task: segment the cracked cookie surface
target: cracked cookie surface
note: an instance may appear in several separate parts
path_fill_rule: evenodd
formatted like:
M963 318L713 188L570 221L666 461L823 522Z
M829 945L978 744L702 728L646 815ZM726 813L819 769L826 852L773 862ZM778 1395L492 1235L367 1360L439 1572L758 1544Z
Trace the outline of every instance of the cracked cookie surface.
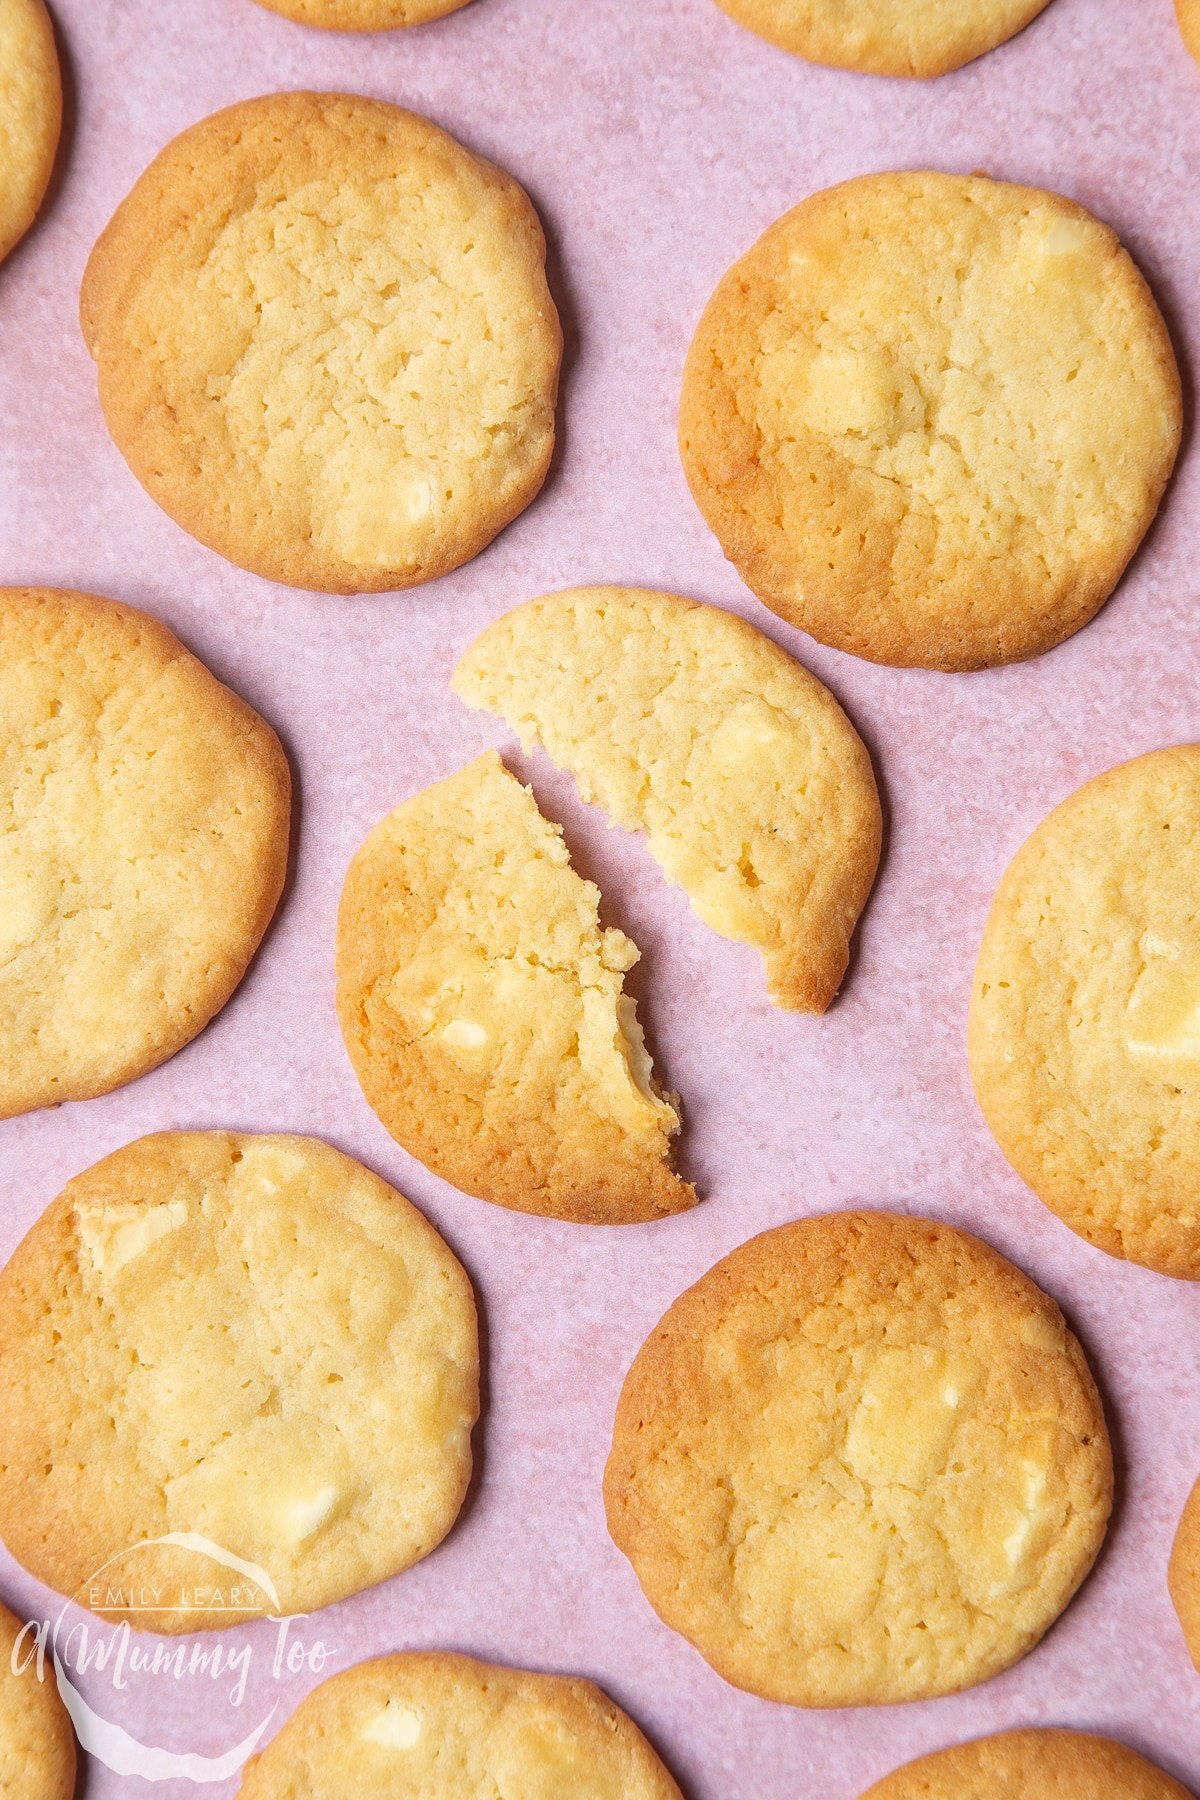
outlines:
M1007 1668L1035 1645L1086 1577L1102 1541L1111 1505L1112 1463L1101 1403L1083 1355L1054 1302L994 1250L948 1225L881 1212L822 1216L769 1231L730 1254L673 1304L640 1351L622 1388L604 1486L610 1533L632 1563L651 1605L731 1683L772 1700L817 1707L896 1702L955 1692Z
M591 1682L501 1667L451 1653L423 1652L388 1656L350 1668L312 1691L267 1749L245 1766L240 1800L340 1800L350 1792L360 1800L493 1800L680 1800L679 1790L635 1724Z
M1156 1766L1122 1744L1097 1735L1059 1729L1032 1728L1015 1730L963 1744L915 1760L871 1787L860 1800L1192 1800L1188 1790Z
M444 17L468 4L470 0L258 0L258 4L298 23L334 30L365 32L380 31L422 24Z
M1086 624L1110 594L1153 517L1178 451L1182 415L1179 377L1166 329L1146 283L1110 229L1061 196L986 179L915 171L867 176L815 195L778 221L721 281L702 318L686 361L680 416L680 450L695 500L742 579L778 614L823 642L878 662L965 671L1044 652Z
M1007 1159L1040 1199L1077 1233L1109 1253L1182 1278L1200 1279L1200 922L1200 746L1180 746L1144 755L1085 784L1046 817L1011 861L992 902L974 975L968 1037L971 1074L980 1108Z
M275 732L149 615L91 595L47 589L0 589L0 1117L104 1093L160 1064L200 1032L236 989L273 915L285 879L290 825L290 774Z
M552 454L561 333L544 274L545 244L535 211L517 183L423 118L379 102L345 95L290 93L242 103L201 122L168 145L123 202L89 258L80 305L84 335L97 365L102 408L117 446L154 499L193 535L237 564L294 587L350 593L407 587L451 570L479 552L538 493Z
M156 1631L187 1632L232 1624L248 1614L309 1612L396 1574L433 1550L453 1525L467 1488L478 1403L478 1341L472 1286L447 1245L411 1203L358 1163L312 1138L166 1132L128 1145L71 1181L23 1241L0 1276L0 1538L39 1579L103 1615ZM250 1566L234 1571L210 1551Z
M623 993L623 976L638 960L638 950L621 931L599 926L599 892L572 870L560 828L542 817L533 796L491 751L396 809L372 831L350 864L338 917L337 1002L344 1041L366 1098L392 1136L430 1168L466 1192L518 1210L609 1225L648 1220L694 1205L695 1193L670 1167L671 1141L680 1125L677 1107L655 1084L632 999Z
M49 185L59 142L62 116L61 79L52 23L41 0L0 0L0 261L7 255L32 224Z
M862 72L903 77L933 77L952 71L1012 38L1044 10L1050 0L718 0L718 4L735 20L780 47L814 62Z
M681 597L643 590L605 587L569 591L529 602L491 625L463 656L452 682L465 703L502 714L527 750L540 740L554 762L573 773L583 798L600 804L622 827L646 831L650 850L669 877L685 889L697 915L720 934L755 946L763 957L772 998L786 1008L820 1012L832 1001L848 963L850 938L874 879L880 850L881 814L870 758L849 720L828 690L775 644L736 616Z
M28 1631L17 1648L24 1622L0 1605L0 1795L6 1800L71 1800L76 1790L76 1745L69 1716L59 1696L50 1659L46 1658L39 1673L36 1641Z

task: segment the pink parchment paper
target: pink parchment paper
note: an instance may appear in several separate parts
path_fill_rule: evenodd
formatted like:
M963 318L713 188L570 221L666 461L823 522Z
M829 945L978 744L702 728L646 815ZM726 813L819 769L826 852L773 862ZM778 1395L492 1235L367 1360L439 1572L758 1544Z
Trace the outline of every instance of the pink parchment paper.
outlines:
M957 75L913 85L808 68L735 27L709 0L481 0L437 26L363 39L305 31L243 0L53 0L69 76L68 132L60 177L39 227L0 272L0 582L79 585L152 609L278 727L300 790L293 879L276 924L241 991L197 1042L149 1077L110 1097L0 1124L0 1253L7 1254L69 1176L140 1133L179 1126L319 1133L383 1173L427 1211L472 1271L486 1324L487 1386L478 1482L456 1531L424 1565L299 1627L335 1668L396 1647L440 1646L597 1679L643 1723L692 1800L849 1800L902 1759L988 1730L1041 1721L1105 1729L1144 1749L1200 1791L1200 1693L1164 1588L1170 1537L1200 1459L1200 1291L1095 1253L1055 1221L1007 1169L972 1103L962 1033L971 964L990 895L1009 857L1046 810L1087 777L1139 751L1200 735L1200 464L1191 442L1146 546L1101 618L1060 650L1026 666L963 678L882 670L818 647L761 610L725 563L688 497L673 442L681 361L696 318L720 274L779 213L813 190L868 169L933 165L1060 188L1114 224L1153 282L1189 379L1200 342L1200 74L1182 50L1169 0L1057 0L1021 38ZM635 840L607 830L542 759L515 758L645 957L634 981L660 1066L686 1099L685 1165L706 1196L694 1214L650 1228L596 1231L512 1215L451 1191L391 1143L362 1100L341 1045L332 1004L332 940L340 878L361 836L392 805L506 734L453 699L446 681L459 651L501 610L560 585L611 581L670 587L743 612L828 681L875 753L890 819L886 858L844 995L825 1019L787 1017L767 1005L755 956L706 932ZM654 1617L604 1530L599 1483L622 1372L666 1305L721 1254L772 1223L857 1202L918 1209L977 1229L1057 1295L1091 1354L1110 1409L1120 1462L1120 1504L1098 1569L1043 1646L1007 1675L959 1698L879 1711L805 1714L736 1693ZM151 156L183 126L236 99L288 86L344 87L416 107L518 175L542 211L567 341L561 452L544 495L490 550L457 574L411 595L338 601L274 588L198 547L145 497L106 436L75 314L79 278L92 240ZM226 1749L278 1701L271 1731L316 1676L273 1682L271 1626L250 1631L256 1670L240 1710L216 1681L94 1677L84 1690L147 1742L210 1754ZM33 1617L56 1603L5 1556L0 1594ZM150 1791L92 1764L87 1800ZM170 1799L199 1790L173 1779L154 1789Z

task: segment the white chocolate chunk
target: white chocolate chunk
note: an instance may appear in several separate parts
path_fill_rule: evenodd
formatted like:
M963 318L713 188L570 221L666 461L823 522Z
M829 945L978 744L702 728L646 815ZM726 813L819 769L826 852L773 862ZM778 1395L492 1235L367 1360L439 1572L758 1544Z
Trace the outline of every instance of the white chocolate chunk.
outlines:
M180 1199L157 1206L144 1208L134 1206L110 1207L78 1212L77 1221L80 1237L90 1256L94 1269L102 1276L111 1276L184 1223L187 1217L187 1204Z
M298 1544L313 1536L329 1519L340 1497L339 1489L332 1484L311 1493L293 1495L284 1500L280 1508L281 1529L288 1542Z
M423 1731L420 1716L412 1710L389 1700L362 1731L361 1736L367 1742L398 1750L411 1750L417 1743Z
M456 1018L450 1021L443 1029L441 1035L444 1042L453 1048L472 1049L482 1048L488 1041L488 1032L474 1020Z
M1200 1057L1200 970L1195 953L1185 954L1178 943L1160 941L1147 934L1141 947L1150 958L1134 986L1127 1011L1127 1049L1137 1057Z

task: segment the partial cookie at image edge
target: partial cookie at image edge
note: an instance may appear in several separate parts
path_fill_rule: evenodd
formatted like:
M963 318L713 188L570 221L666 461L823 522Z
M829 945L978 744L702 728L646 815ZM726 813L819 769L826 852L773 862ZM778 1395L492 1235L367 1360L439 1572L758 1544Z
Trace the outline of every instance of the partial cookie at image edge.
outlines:
M1194 1203L1200 1168L1195 1070L1200 1054L1200 948L1194 944L1193 893L1200 871L1200 744L1180 744L1144 753L1093 776L1053 805L1011 857L990 902L972 979L967 1025L968 1070L980 1111L1003 1156L1034 1195L1072 1231L1099 1250L1177 1279L1200 1281L1200 1223Z
M78 1755L72 1722L58 1691L51 1659L42 1655L39 1638L40 1622L32 1629L0 1603L0 1792L17 1800L72 1800L76 1787ZM16 1644L25 1632L20 1651Z
M1038 1727L1007 1731L925 1755L901 1767L868 1789L859 1800L1192 1800L1191 1793L1159 1767L1115 1739L1069 1729Z
M412 1650L353 1665L312 1690L272 1741L245 1765L238 1800L291 1800L301 1776L305 1800L341 1800L349 1771L358 1800L398 1800L401 1791L432 1800L490 1800L502 1791L534 1800L555 1800L569 1792L621 1795L621 1800L683 1800L678 1787L637 1725L594 1684L582 1678L535 1673L450 1652ZM432 1755L422 1754L431 1735Z
M1051 0L971 0L963 15L952 24L913 18L912 0L894 0L894 20L881 20L879 3L862 6L862 21L856 24L853 5L830 11L826 0L715 0L733 20L779 48L817 64L865 74L912 79L933 79L954 71L1004 45L1039 17Z
M1200 1675L1200 1480L1197 1481L1188 1498L1175 1535L1169 1566L1168 1581L1170 1594L1193 1664Z
M102 596L52 588L0 588L0 697L4 698L8 736L0 746L0 887L7 901L0 913L0 1011L10 1048L0 1078L0 1118L108 1093L160 1066L198 1036L236 993L276 913L285 886L290 852L292 784L288 760L275 730L153 615Z
M471 0L257 0L257 4L293 22L317 29L362 33L384 32L434 22L468 5Z

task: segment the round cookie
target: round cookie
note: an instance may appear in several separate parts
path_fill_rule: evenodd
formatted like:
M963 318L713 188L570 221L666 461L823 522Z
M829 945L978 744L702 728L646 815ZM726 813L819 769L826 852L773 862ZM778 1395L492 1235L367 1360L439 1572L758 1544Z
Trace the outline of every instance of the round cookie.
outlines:
M1200 1086L1200 942L1196 935L1195 896L1200 879L1200 746L1181 746L1144 755L1085 784L1045 818L1010 863L992 903L974 976L968 1034L971 1075L981 1109L1004 1154L1041 1200L1078 1234L1109 1253L1182 1278L1200 1279Z
M1195 59L1200 63L1200 0L1175 0L1176 9L1180 30L1187 48Z
M874 880L880 851L881 809L869 755L832 693L776 645L738 617L678 596L616 586L569 591L529 602L494 623L473 644L456 668L452 685L466 703L502 714L528 750L539 739L555 762L573 773L585 800L598 802L625 828L646 831L650 850L671 879L683 886L697 915L719 933L759 949L773 1000L784 1008L821 1013L834 998L848 964L850 939Z
M1192 1800L1187 1790L1156 1766L1122 1744L1100 1736L1059 1729L1036 1728L1009 1731L922 1757L889 1775L862 1795L860 1800Z
M258 4L299 23L326 29L360 32L372 32L422 24L444 17L468 4L470 0L258 0Z
M199 123L166 147L120 206L89 258L80 304L83 332L98 367L100 399L114 441L151 496L193 535L237 564L285 584L342 594L402 588L442 575L475 555L534 498L544 479L553 448L561 331L544 275L545 243L534 209L516 182L423 118L383 103L347 95L284 93L239 104Z
M71 1800L76 1788L76 1745L70 1719L58 1692L50 1658L39 1659L34 1635L27 1631L18 1648L24 1622L0 1605L0 1796L14 1800Z
M389 1655L348 1669L315 1689L267 1748L245 1766L239 1800L340 1800L351 1792L357 1800L495 1800L498 1795L533 1800L682 1800L678 1788L635 1724L591 1682L495 1666L453 1653L426 1652Z
M1049 650L1086 623L1111 593L1153 517L1179 448L1181 385L1167 331L1145 282L1111 230L1062 196L982 178L913 171L866 176L813 196L778 221L721 281L702 318L685 362L679 442L692 494L731 562L765 605L821 641L880 663L967 671Z
M1193 1662L1200 1673L1200 1480L1189 1495L1175 1538L1169 1568L1169 1590Z
M49 185L59 142L62 117L61 77L52 23L42 0L0 0L0 261L8 254L32 224Z
M477 1323L471 1283L448 1247L410 1202L352 1159L311 1138L170 1132L133 1142L73 1179L24 1239L0 1276L0 1538L37 1578L105 1617L168 1633L232 1625L249 1614L310 1612L396 1574L432 1551L452 1527L467 1488L479 1394Z
M599 926L599 891L572 870L560 827L542 818L532 794L490 752L404 803L372 830L351 863L343 889L337 926L337 1005L345 1045L367 1100L391 1135L419 1160L464 1191L517 1210L595 1224L637 1223L687 1209L697 1196L670 1166L672 1140L681 1126L677 1101L659 1091L624 977L640 954L623 932Z
M1043 11L1050 0L718 0L718 4L735 20L775 45L816 63L879 75L932 78L956 69L1011 39Z
M87 594L41 589L0 589L0 1040L0 1117L108 1091L160 1064L196 1036L236 990L275 910L287 871L291 775L273 730L190 654L164 625L144 613Z
M610 1533L629 1559L653 1608L729 1682L769 1699L812 1708L887 1703L946 1695L987 1679L1026 1655L1066 1606L1099 1552L1111 1506L1112 1463L1101 1403L1082 1352L1053 1301L990 1247L950 1226L915 1217L859 1212L818 1217L769 1231L732 1252L673 1304L638 1354L622 1388L604 1487Z

